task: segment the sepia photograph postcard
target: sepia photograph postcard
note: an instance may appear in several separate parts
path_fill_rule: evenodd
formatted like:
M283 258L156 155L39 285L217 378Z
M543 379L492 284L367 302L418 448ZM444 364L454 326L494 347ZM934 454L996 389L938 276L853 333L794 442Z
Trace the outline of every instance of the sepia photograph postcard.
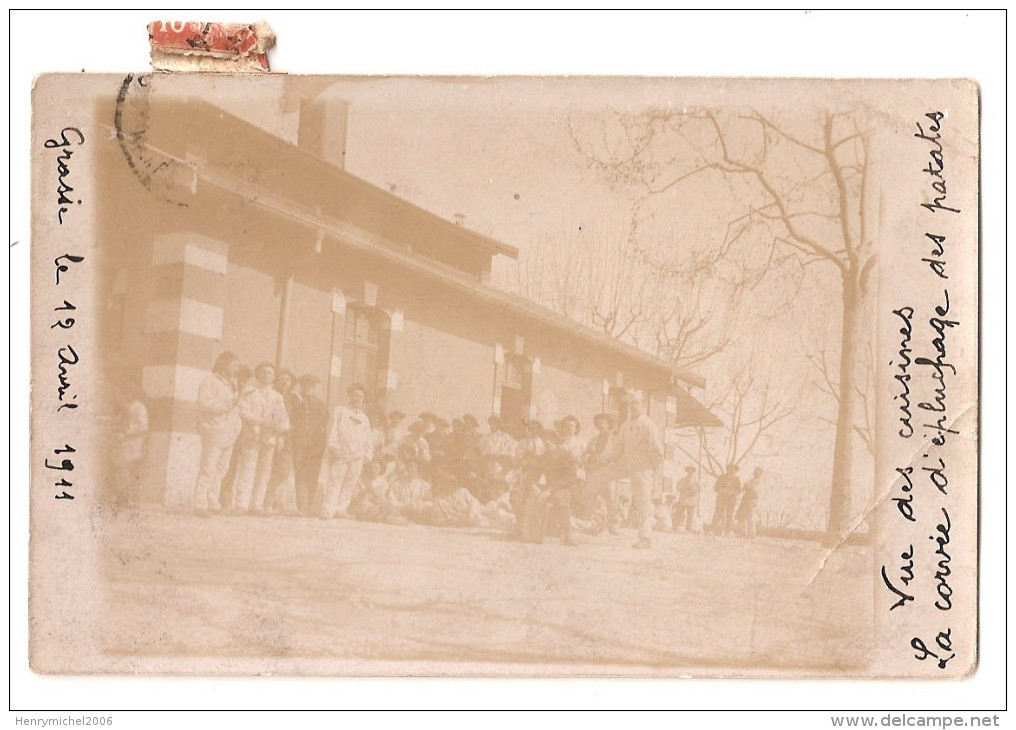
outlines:
M42 674L961 678L978 663L978 412L979 90L974 81L588 77L451 77L156 73L46 74L35 81L32 112L30 664Z

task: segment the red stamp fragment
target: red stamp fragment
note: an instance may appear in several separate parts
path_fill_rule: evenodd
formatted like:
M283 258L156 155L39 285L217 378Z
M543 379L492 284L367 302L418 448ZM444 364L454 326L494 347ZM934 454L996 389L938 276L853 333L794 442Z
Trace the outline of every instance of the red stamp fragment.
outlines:
M162 70L229 71L243 70L269 71L267 52L274 44L275 36L266 23L260 22L251 24L169 21L155 21L148 25L153 67Z

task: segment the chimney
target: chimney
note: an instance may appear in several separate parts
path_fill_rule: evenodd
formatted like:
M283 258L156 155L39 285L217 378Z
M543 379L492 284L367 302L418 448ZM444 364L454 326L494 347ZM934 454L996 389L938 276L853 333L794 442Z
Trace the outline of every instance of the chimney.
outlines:
M346 101L321 94L309 99L301 104L298 137L299 148L324 160L340 168L344 168L348 106Z

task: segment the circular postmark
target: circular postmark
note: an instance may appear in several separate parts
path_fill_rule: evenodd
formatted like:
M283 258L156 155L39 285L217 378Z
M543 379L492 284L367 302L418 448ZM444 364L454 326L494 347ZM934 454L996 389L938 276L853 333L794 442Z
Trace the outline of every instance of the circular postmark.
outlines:
M149 130L152 112L150 98L153 74L131 74L125 77L116 96L114 127L117 140L127 164L140 183L151 193L165 202L180 207L187 207L186 197L190 194L186 181L193 178L193 171L188 165L149 145Z

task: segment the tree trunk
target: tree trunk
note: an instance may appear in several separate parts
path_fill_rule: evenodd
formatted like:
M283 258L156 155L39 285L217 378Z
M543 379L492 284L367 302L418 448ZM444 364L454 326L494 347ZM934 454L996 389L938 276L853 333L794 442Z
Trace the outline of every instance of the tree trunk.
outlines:
M851 490L855 408L855 387L857 348L857 322L860 306L860 294L855 274L851 269L842 276L842 325L839 376L839 393L828 523L824 544L829 548L839 544L849 531L849 514Z

